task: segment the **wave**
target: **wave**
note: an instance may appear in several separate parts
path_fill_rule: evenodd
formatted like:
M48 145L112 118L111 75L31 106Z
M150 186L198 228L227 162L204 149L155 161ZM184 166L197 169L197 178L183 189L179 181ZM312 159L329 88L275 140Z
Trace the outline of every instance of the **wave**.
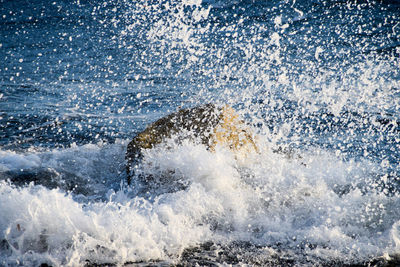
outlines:
M53 168L60 176L64 168L63 181L81 181L82 190L64 190L58 185L51 189L37 183L16 186L9 180L0 182L0 228L2 233L1 262L5 264L44 262L53 265L112 264L151 262L177 263L194 258L187 256L200 253L204 259L227 261L226 257L214 258L211 251L221 251L240 250L247 255L243 261L249 263L271 262L276 257L301 262L305 260L313 262L341 262L347 264L361 263L378 258L387 259L397 257L399 250L400 202L397 194L388 194L385 188L373 185L388 178L374 162L346 160L324 150L297 151L289 157L287 153L276 153L271 150L272 144L266 141L261 144L261 153L239 161L228 151L221 148L214 153L209 152L204 146L185 143L172 149L162 145L145 152L141 171L155 177L150 186L137 181L131 188L120 183L124 176L119 173L124 162L123 157L125 143L89 145L68 149L18 154L10 151L1 151L1 171L14 171L20 169ZM65 171L78 177L72 179Z

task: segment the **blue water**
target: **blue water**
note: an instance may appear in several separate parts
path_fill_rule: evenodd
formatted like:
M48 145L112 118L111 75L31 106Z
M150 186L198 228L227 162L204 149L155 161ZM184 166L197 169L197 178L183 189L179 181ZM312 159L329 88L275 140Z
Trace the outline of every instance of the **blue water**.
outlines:
M284 265L398 263L400 254L400 3L395 1L215 1L211 0L159 1L12 1L0 0L0 264L9 266L50 264L56 266L135 263L150 264L235 264ZM176 180L184 181L186 188L178 191L165 185L149 190L139 183L127 186L124 155L128 142L151 122L183 107L192 107L204 103L227 104L235 108L259 137L261 153L240 163L227 151L209 152L202 146L186 143L170 149L162 146L147 152L141 171L157 176L172 170ZM288 156L276 150L290 151Z

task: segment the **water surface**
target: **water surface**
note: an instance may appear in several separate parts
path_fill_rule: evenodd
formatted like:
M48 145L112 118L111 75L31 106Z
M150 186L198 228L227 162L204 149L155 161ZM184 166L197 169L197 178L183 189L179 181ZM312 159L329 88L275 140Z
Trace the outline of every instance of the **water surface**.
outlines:
M9 266L49 264L53 266L147 264L190 264L211 265L224 264L279 265L398 265L400 252L400 135L400 4L392 1L215 1L211 0L109 1L0 1L0 264ZM182 107L191 107L205 103L228 104L235 108L259 137L260 153L241 161L222 148L213 153L201 145L187 143L157 147L146 152L139 172L159 178L169 174L172 182L148 186L136 181L131 187L126 184L124 155L128 142L151 122Z

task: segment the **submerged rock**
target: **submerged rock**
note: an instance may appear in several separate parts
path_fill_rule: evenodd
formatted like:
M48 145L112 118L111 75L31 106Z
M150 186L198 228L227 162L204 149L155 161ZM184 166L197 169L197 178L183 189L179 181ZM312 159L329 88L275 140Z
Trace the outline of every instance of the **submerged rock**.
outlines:
M126 156L127 164L128 183L130 183L134 173L134 167L142 157L142 151L146 149L151 149L156 145L162 143L168 138L172 138L178 143L187 140L203 144L211 151L215 150L216 146L224 146L234 152L237 157L244 157L251 152L258 151L255 139L251 130L230 106L219 107L212 104L207 104L192 108L182 109L166 116L149 125L144 131L140 133L128 144Z

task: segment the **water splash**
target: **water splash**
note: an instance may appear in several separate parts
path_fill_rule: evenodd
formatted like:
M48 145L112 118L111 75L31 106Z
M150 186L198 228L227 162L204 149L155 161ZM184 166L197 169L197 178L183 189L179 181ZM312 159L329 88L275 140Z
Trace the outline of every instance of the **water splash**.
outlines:
M22 8L11 2L1 6L0 65L0 145L0 165L1 177L0 194L1 263L6 264L38 264L61 265L142 262L190 263L197 257L221 263L283 264L288 263L331 263L354 264L399 257L398 183L400 150L399 127L399 6L395 4L318 1L271 1L267 2L233 1L117 1L63 3L55 1ZM182 106L193 106L207 102L231 105L249 122L260 137L261 153L242 162L222 149L213 154L200 145L184 144L169 150L162 146L146 152L141 171L158 179L153 189L139 183L132 188L124 188L124 153L127 142L150 122Z

